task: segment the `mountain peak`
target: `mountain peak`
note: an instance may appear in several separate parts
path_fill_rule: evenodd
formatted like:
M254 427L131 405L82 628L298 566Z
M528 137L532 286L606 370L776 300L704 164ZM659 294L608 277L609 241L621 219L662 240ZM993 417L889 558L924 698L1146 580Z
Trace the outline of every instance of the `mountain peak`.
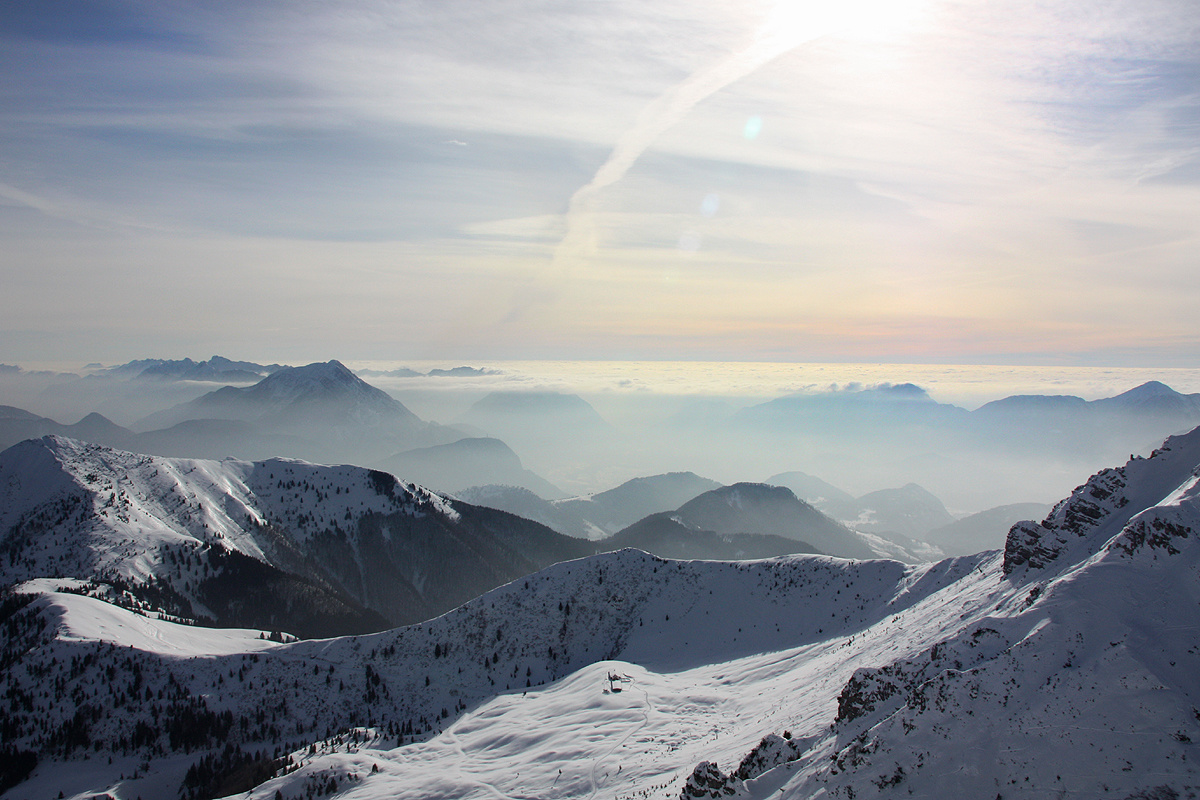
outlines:
M336 359L297 367L287 367L272 373L251 387L234 391L277 406L352 400L359 406L366 406L378 411L409 416L410 412L399 402L383 391L365 382Z
M927 391L918 385L911 383L887 384L877 387L873 390L881 396L891 399L927 402L933 402Z
M706 491L678 508L676 513L681 520L695 527L721 534L744 533L764 533L795 539L811 544L823 553L849 558L873 558L875 554L856 534L823 514L803 500L798 499L790 488L761 483L739 483Z
M1145 414L1168 415L1180 415L1194 419L1200 415L1200 395L1187 395L1180 393L1161 382L1151 380L1116 396L1097 400L1092 403L1095 407L1111 411L1127 412L1134 411Z
M1181 396L1179 392L1167 385L1157 380L1151 380L1112 398L1114 400L1139 401L1153 398Z
M331 360L327 362L315 362L304 366L285 368L263 379L262 383L275 383L282 384L303 381L333 381L349 385L365 383L339 361Z

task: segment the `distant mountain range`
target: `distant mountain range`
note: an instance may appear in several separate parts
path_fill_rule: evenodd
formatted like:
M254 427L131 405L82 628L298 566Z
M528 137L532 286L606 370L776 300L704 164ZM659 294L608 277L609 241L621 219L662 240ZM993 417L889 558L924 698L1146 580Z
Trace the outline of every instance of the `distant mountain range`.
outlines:
M594 449L611 441L614 434L612 426L586 401L574 394L550 391L499 391L489 393L472 404L455 422L469 430L476 430L505 441L533 463L536 471L538 463L559 462L565 453L574 453L583 450L594 455Z
M788 488L743 482L726 487L690 473L670 473L634 479L611 490L587 497L547 502L525 489L499 486L476 487L460 494L466 500L524 516L571 535L586 535L601 552L632 546L663 557L717 560L741 560L797 553L814 553L857 558L897 557L907 561L929 560L916 555L919 548L885 544L880 540L854 532L796 497ZM623 524L612 534L605 529ZM641 514L635 522L624 521Z
M243 387L225 386L167 410L154 413L134 424L136 431L120 427L95 413L72 426L6 407L0 413L0 446L6 447L29 437L50 434L81 438L107 445L161 455L219 458L231 456L250 459L277 456L301 457L311 461L369 463L404 449L462 439L461 432L421 420L391 396L361 380L337 361L278 369L252 385Z
M948 426L959 425L972 426L1015 417L1050 418L1057 424L1065 420L1100 419L1114 415L1130 415L1193 420L1200 417L1200 393L1185 395L1158 381L1149 381L1117 396L1090 401L1068 395L1017 395L990 402L973 411L934 401L925 390L913 384L886 385L878 387L787 396L749 407L735 414L735 420L742 425L799 425L813 417L834 425L868 425L881 422L891 425L914 424Z
M135 433L112 422L98 413L89 414L77 423L66 425L21 409L8 406L0 406L0 449L5 449L23 440L50 435L56 435L126 448L134 447L138 437Z
M664 558L721 561L736 561L769 558L798 553L820 553L816 548L804 541L772 534L733 532L720 532L700 527L673 512L661 512L646 517L608 538L595 543L604 551L617 551L629 548L635 548Z
M235 361L215 355L206 361L196 362L189 358L179 360L149 359L136 360L121 365L99 369L90 374L95 378L181 380L232 383L256 382L268 375L287 367L277 364L265 365L243 361Z
M921 538L929 531L954 522L955 518L948 512L941 500L920 486L910 483L902 487L875 491L856 498L819 479L801 472L780 473L769 478L766 483L789 487L800 497L835 519L857 530L881 534L899 534L909 537Z
M554 504L558 511L578 519L579 523L568 533L598 540L612 534L651 514L675 509L704 492L719 488L721 483L687 472L678 472L631 479L614 488L586 496L560 500Z
M166 428L184 421L203 419L230 419L259 423L272 428L296 428L316 422L325 426L353 423L369 425L392 424L419 426L421 421L399 402L386 393L364 382L338 361L281 369L247 387L226 386L203 395L195 400L145 418L134 425L135 429L144 430Z
M845 428L858 430L865 426L886 425L890 427L917 424L952 425L965 419L969 412L959 407L934 401L925 390L910 383L853 390L845 390L786 396L743 409L734 415L733 422L737 427L748 428L805 427L815 419L835 434Z
M965 453L1049 460L1093 459L1098 455L1142 450L1167 435L1187 430L1200 423L1200 394L1182 394L1157 381L1150 381L1117 396L1090 401L1075 396L1017 395L990 402L972 411L935 401L924 390L911 384L783 397L740 410L726 423L732 432L773 443L790 442L808 445L817 442L830 449L852 441L885 452L904 453L909 461L929 457L934 471L947 481L948 466L941 462L948 454Z
M634 547L663 557L717 560L740 560L771 557L797 553L820 553L849 558L871 558L879 556L863 538L801 501L789 489L761 484L741 483L709 490L687 501L675 510L651 514L611 536L595 542L603 551Z
M1009 529L1019 521L1044 517L1051 511L1052 505L1038 503L1021 503L1000 506L970 515L924 533L920 539L940 549L947 555L966 555L1001 546Z
M1050 412L1063 416L1127 414L1189 418L1200 415L1200 394L1181 394L1160 381L1149 381L1117 396L1090 401L1071 396L1050 396L1034 395L1014 396L982 405L975 413L981 416L1002 415L1038 415Z
M116 607L103 588L66 578L40 577L0 594L5 776L20 797L232 796L258 800L351 793L358 798L531 797L835 798L1080 796L1140 800L1184 799L1200 782L1196 630L1200 628L1200 434L1199 430L1169 439L1149 457L1098 472L1040 521L1016 524L1003 550L919 565L801 555L750 562L670 561L628 549L560 563L495 589L431 621L382 633L317 641L270 641L261 630L205 630ZM152 492L193 527L154 529L158 553L189 536L247 546L261 539L230 524L243 514L290 508L281 521L310 535L342 510L447 518L459 505L358 471L318 485L314 473L279 474L290 462L256 465L125 459L96 448L49 439L6 452L0 490L19 500L40 486L48 502L6 502L6 520L25 519L20 547L7 548L0 565L46 572L91 555L65 545L84 516L148 535L146 488L175 484L183 494ZM112 546L104 557L135 575L147 564ZM753 490L741 487L698 505L720 515L718 500L749 499ZM187 494L202 485L219 486L229 500ZM248 493L234 485L266 469L268 478ZM205 573L189 558L192 584Z
M915 483L930 490L956 512L1032 500L1048 502L1104 463L1150 449L1166 435L1200 425L1200 396L1181 394L1156 381L1104 400L1046 396L1006 398L973 411L934 401L925 390L910 383L806 393L738 409L738 399L677 399L653 393L612 393L581 396L549 391L518 392L519 375L492 381L481 367L451 366L404 389L402 380L387 383L401 402L424 418L418 426L394 420L365 424L354 409L370 412L363 396L325 416L297 414L294 420L229 393L200 401L215 380L250 390L256 376L286 372L280 365L213 357L206 361L145 359L109 369L90 364L88 378L38 377L17 368L0 371L0 402L69 424L93 411L144 436L135 440L111 430L101 442L138 451L185 457L265 458L281 455L319 462L349 462L372 466L399 453L446 444L465 438L498 438L518 454L522 467L570 495L611 487L615 477L685 469L731 481L799 468L860 493L867 488ZM522 483L505 474L452 481L455 492L477 485ZM90 436L78 431L45 425L40 432ZM890 525L874 535L913 536ZM22 435L6 435L0 422L0 444L14 444ZM612 533L645 515L591 533ZM510 390L483 395L486 390L503 386Z
M367 369L357 370L356 374L367 377L390 377L394 378L415 377L439 377L462 378L498 375L502 374L499 370L466 366L459 366L451 368L434 368L425 373L408 368L401 368L389 370L379 370Z

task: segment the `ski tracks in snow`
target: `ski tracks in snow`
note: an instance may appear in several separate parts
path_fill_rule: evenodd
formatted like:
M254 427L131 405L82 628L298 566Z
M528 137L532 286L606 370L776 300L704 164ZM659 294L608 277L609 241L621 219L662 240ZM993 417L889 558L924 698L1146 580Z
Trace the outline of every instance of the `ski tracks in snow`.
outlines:
M443 741L450 745L451 749L459 756L461 765L459 774L461 778L466 779L480 788L485 790L497 800L524 800L520 797L514 797L504 793L493 784L489 783L470 773L467 769L467 765L471 763L471 759L464 750L457 735L451 728L442 732L439 736Z
M631 729L605 752L594 760L590 772L592 791L587 800L594 800L599 791L600 787L596 777L597 772L603 761L609 758L627 742L631 737L640 732L649 724L649 714L655 710L650 698L648 690L639 685L636 679L624 675L623 678L633 684L643 693L644 701L644 707L642 711L642 722Z

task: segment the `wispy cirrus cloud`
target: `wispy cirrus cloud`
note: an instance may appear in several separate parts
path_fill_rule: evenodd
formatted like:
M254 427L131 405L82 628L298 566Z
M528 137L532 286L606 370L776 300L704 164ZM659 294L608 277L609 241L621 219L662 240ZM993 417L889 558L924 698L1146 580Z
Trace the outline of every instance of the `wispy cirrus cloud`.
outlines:
M699 342L706 327L754 352L780 354L776 330L807 331L789 339L795 358L819 358L840 335L862 340L837 352L868 353L881 339L866 330L912 331L930 352L994 353L1034 330L1093 353L1105 325L1177 353L1194 331L1189 258L1200 236L1194 210L1200 197L1200 32L1191 0L1005 0L992 4L927 0L903 27L878 16L908 3L861 5L857 16L805 24L816 5L800 2L531 3L523 0L220 4L115 2L90 6L21 3L0 25L6 56L0 94L0 223L9 275L41 260L68 266L80 259L52 231L96 230L92 257L171 286L188 286L204 268L193 253L245 253L246 287L266 304L279 274L290 270L325 305L340 294L350 259L369 261L375 296L404 303L424 294L463 301L420 305L389 325L352 310L364 299L349 293L334 312L348 341L382 335L436 350L455 329L454 348L502 336L516 354L522 343L560 342L564 352L624 336L659 354L678 356L687 339L663 334L664 316ZM146 295L114 290L103 298L130 318L166 323ZM0 311L45 304L44 288L28 288ZM514 303L535 312L514 322ZM836 337L812 332L815 319Z

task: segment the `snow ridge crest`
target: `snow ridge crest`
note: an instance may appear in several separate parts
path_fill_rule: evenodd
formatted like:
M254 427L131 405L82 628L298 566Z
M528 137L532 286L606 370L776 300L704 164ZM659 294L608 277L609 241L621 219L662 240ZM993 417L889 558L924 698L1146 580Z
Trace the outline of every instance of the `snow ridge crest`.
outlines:
M1195 478L1200 465L1200 427L1188 433L1169 438L1148 457L1134 456L1122 467L1105 469L1097 473L1056 506L1043 521L1020 521L1009 530L1004 552L1003 573L1010 578L1021 569L1042 570L1055 563L1065 566L1098 552L1136 517L1168 500ZM1067 558L1073 554L1080 558Z

